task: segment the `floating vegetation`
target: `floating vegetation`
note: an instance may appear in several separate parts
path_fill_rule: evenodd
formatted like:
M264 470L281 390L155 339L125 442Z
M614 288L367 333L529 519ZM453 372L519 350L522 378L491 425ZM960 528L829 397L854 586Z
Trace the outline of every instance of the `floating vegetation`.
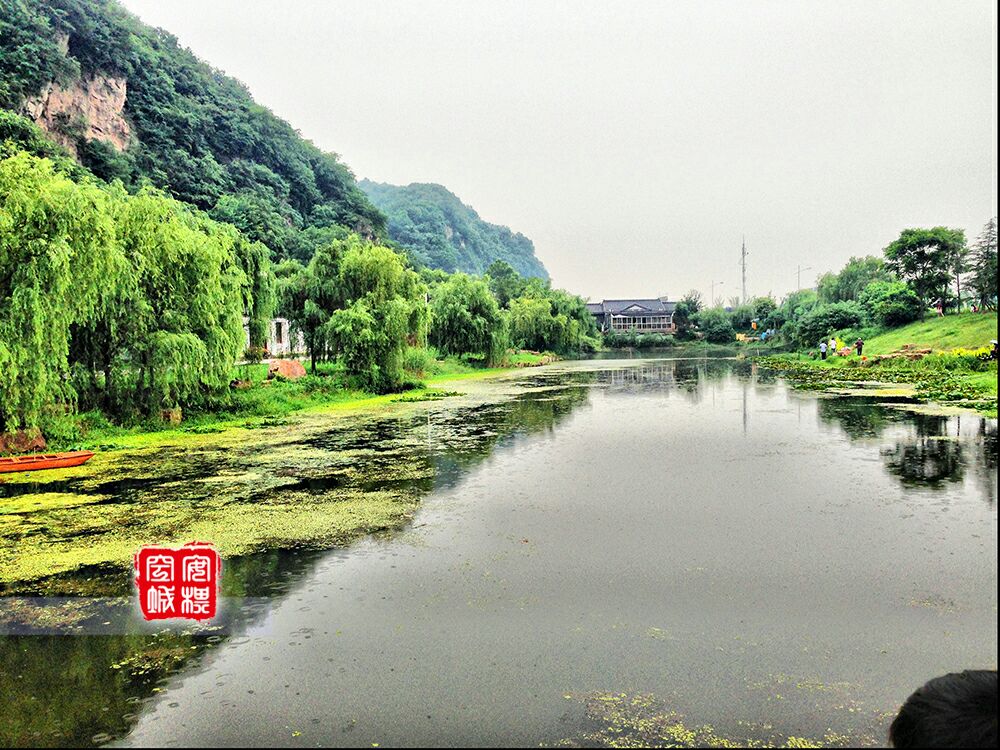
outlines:
M240 425L245 429L260 429L284 426L291 424L292 420L280 417L265 417L258 419L254 419L248 420ZM223 430L214 430L218 432Z
M747 737L727 736L708 724L690 724L682 714L672 709L654 695L607 692L593 692L580 695L570 694L563 696L568 700L583 703L587 727L578 736L564 739L554 744L558 747L637 747L641 748L664 747L692 748L699 747L724 748L802 748L851 747L874 744L874 738L851 736L830 730L821 737L813 738L776 733L770 725L739 722L740 727L747 731Z
M459 392L455 391L425 390L415 390L403 394L392 399L395 402L413 402L434 401L456 396L463 395Z
M86 465L67 470L10 475L0 487L0 589L6 593L58 595L71 583L62 573L111 565L122 581L130 580L127 571L136 548L149 543L180 545L196 539L213 541L226 559L268 549L327 549L346 544L360 536L396 531L409 522L422 497L438 483L454 481L461 467L481 460L504 435L547 428L586 394L569 388L561 399L543 400L482 380L459 406L431 411L420 403L382 403L380 409L340 415L327 412L298 415L294 430L276 428L287 420L255 419L255 428L177 432L175 442L98 455ZM461 393L435 389L431 402Z
M841 366L827 366L814 361L780 356L759 358L759 367L781 373L796 389L832 392L836 395L867 398L878 401L911 401L944 403L976 410L995 417L997 407L996 386L996 374L988 372L953 370L910 362L894 364L880 363L865 363L855 360Z
M214 434L223 432L225 428L215 425L193 425L193 426L181 428L183 431L194 434Z

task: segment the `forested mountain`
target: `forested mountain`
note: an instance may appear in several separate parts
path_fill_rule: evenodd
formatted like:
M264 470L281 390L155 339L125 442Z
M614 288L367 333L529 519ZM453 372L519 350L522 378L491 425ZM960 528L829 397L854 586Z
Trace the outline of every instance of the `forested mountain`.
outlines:
M167 32L146 26L113 0L0 0L0 106L30 118L95 174L109 181L119 177L129 188L148 182L242 229L251 239L265 242L276 256L305 258L339 226L371 238L385 237L385 219L358 187L352 173L335 155L323 152L298 134L289 124L255 102L243 84L202 62Z
M415 261L433 268L477 274L483 273L495 259L505 260L524 277L548 278L548 273L536 256L531 240L505 226L494 225L481 219L474 209L462 203L458 197L440 185L416 183L404 187L362 180L360 186L375 205L387 215L389 235L394 241L407 248Z
M376 241L390 237L406 249L414 262L434 268L482 273L494 259L504 259L524 275L548 278L528 238L488 223L446 189L436 185L411 185L405 188L366 182L362 192L350 170L333 154L323 152L269 110L255 102L244 85L202 61L166 31L147 27L114 0L0 0L0 106L36 123L83 166L105 181L121 180L131 190L148 183L241 229L250 240L267 244L276 259L291 258L307 261L319 246L349 230ZM0 123L0 139L26 135L29 130L9 116Z

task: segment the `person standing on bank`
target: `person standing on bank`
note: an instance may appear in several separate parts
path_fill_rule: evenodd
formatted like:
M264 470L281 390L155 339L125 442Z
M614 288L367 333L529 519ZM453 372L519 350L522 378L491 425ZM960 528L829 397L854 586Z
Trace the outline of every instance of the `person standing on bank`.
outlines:
M827 359L827 343L824 341L822 341L819 346L821 358L823 360Z
M864 343L863 339L859 338L855 341L855 346L858 357L862 356Z
M835 337L831 337L828 346L829 355L832 357L837 351L837 342Z

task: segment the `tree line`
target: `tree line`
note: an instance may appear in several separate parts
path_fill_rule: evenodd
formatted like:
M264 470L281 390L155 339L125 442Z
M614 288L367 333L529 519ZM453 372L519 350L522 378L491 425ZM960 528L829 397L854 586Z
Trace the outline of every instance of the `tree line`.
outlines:
M74 181L49 161L20 151L0 160L0 431L38 425L48 410L99 408L123 418L181 404L199 403L228 385L232 364L244 349L244 312L254 336L260 336L273 310L273 291L268 266L269 249L245 238L233 227L213 221L202 213L149 187L131 195L118 184L109 186L94 180Z
M314 371L318 362L336 362L353 386L381 394L406 386L405 357L409 349L437 348L429 354L462 355L490 364L501 364L511 346L565 353L595 347L597 331L583 300L536 278L524 279L507 263L497 260L483 277L414 268L404 254L343 227L331 227L307 264L293 258L274 263L271 249L211 215L147 185L131 193L118 181L107 185L54 150L49 159L19 149L20 141L41 136L31 128L17 140L0 140L0 432L41 425L52 412L98 409L120 422L145 418L176 407L210 409L225 403L234 365L241 357L260 358L273 315L284 314L303 337ZM7 126L24 124L7 117Z
M906 229L877 256L852 257L840 271L821 274L814 289L797 290L779 301L768 295L744 301L733 299L728 306L705 304L699 292L692 290L678 302L674 316L678 339L687 340L699 337L714 343L732 343L737 331L748 331L756 321L758 331L775 331L797 346L812 346L834 331L862 327L891 328L918 321L933 307L944 313L974 306L985 311L997 309L997 221L992 217L972 244L968 244L963 230L943 227Z
M320 248L307 265L291 258L275 266L278 309L303 336L313 372L320 361L341 361L356 387L375 392L398 391L407 376L402 365L407 348L433 347L433 354L468 356L487 365L500 365L511 348L525 348L564 354L597 348L597 327L583 300L536 277L524 278L502 259L493 262L482 277L411 267L404 256L387 247L373 243L345 231L343 236Z

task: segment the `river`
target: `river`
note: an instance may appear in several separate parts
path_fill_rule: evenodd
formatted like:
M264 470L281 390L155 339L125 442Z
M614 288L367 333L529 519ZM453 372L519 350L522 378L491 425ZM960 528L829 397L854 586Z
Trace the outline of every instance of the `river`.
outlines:
M0 744L239 745L597 745L629 743L784 742L797 737L827 745L882 744L892 714L913 689L935 675L967 668L995 668L997 648L997 420L799 392L742 361L649 359L570 362L519 372L503 380L502 395L428 402L366 424L358 435L342 425L301 438L310 451L333 453L363 443L368 461L409 456L428 471L376 489L421 498L413 520L403 531L333 549L270 550L227 561L223 594L240 603L222 635L145 632L0 636ZM311 473L307 491L335 498L340 484ZM129 486L120 499L134 505L159 488ZM273 449L296 455L285 442Z

